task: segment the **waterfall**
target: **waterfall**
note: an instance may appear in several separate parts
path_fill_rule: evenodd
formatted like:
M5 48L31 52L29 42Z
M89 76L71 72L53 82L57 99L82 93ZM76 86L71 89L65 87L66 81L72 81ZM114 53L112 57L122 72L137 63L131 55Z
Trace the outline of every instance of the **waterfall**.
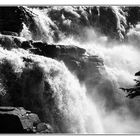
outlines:
M16 96L20 98L13 101L13 102L17 102L21 100L24 102L21 105L36 112L40 114L39 111L43 113L42 118L53 126L55 132L62 133L60 132L71 133L91 133L95 132L98 133L102 133L103 129L95 106L87 97L86 94L86 89L80 84L78 80L66 67L63 63L52 59L38 56L29 54L29 53L23 50L19 50L7 51L2 49L0 50L1 56L1 75L8 75L5 73L9 73L11 75L15 74L18 80L14 82L12 80L12 87L8 87L11 92L10 94L15 93L16 86L18 85L20 88ZM24 60L23 62L22 57L26 57L31 59L32 63L26 66ZM11 71L9 68L9 72L3 72L4 67L6 64L6 67L12 66ZM4 79L11 80L8 77L3 77L2 82ZM4 60L6 56L6 62ZM14 96L13 94L9 96ZM30 102L30 104L27 103Z
M88 35L89 35L88 39L90 39L86 42L77 42L79 41L72 39L74 38L68 38L60 42L60 44L74 44L81 47L82 48L86 49L87 53L88 54L92 56L92 55L96 55L103 59L104 65L105 70L101 71L102 75L102 79L100 81L96 86L92 85L87 85L87 94L90 99L94 104L98 111L99 109L98 114L102 123L102 125L104 129L104 133L138 133L139 131L139 99L137 99L131 100L125 97L125 93L119 89L121 88L119 87L129 87L134 85L134 81L133 80L137 78L133 75L137 71L139 71L140 61L140 51L137 44L134 45L132 41L131 44L125 43L119 44L121 43L111 41L105 36L99 34L94 31L94 29L89 29L91 30L87 30Z
M61 37L57 44L70 45L75 45L85 49L87 54L92 56L96 55L103 59L105 69L101 72L102 77L98 84L95 86L91 84L87 86L86 81L82 82L83 87L84 85L84 91L83 89L78 81L76 75L73 80L69 77L67 78L72 80L65 81L71 86L71 90L70 94L78 94L77 96L75 95L75 100L77 103L80 101L78 95L83 97L81 98L85 104L82 106L77 105L78 109L82 108L86 111L84 114L86 118L79 117L78 122L73 122L69 123L71 132L100 133L119 133L138 132L139 125L140 124L136 122L140 119L137 116L137 110L139 106L136 101L129 101L125 96L125 93L118 89L123 86L133 86L134 73L139 70L139 65L140 53L138 48L132 44L123 43L121 44L117 42L110 40L106 35L99 33L96 27L87 26L89 21L91 25L92 23L90 17L83 8L81 6L80 13L77 9L66 7L53 7L49 9L39 10L40 9L32 10L39 16L38 21L36 18L35 20L38 27L41 31L39 32L45 32L46 39L43 34L43 40L48 40L48 33L54 33L54 29L59 30L59 36ZM125 15L122 10L117 7L112 7L107 10L112 10L116 22L113 26L117 28L119 33L121 39L125 31L126 21ZM77 116L82 114L82 111L76 114L74 113L75 109L73 110L71 105L70 105L74 103L69 103L70 111L74 116L71 118L75 119ZM83 27L79 24L79 20L84 21L85 19L87 23ZM76 129L75 123L81 125L79 132ZM49 35L54 39L54 34ZM85 105L86 103L88 109L85 109L82 107L87 107ZM68 76L70 73L73 78L73 73L69 72ZM69 93L66 89L65 95ZM67 104L71 98L68 97ZM100 12L105 9L100 8ZM66 13L70 15L66 18ZM61 102L59 106L64 106ZM57 86L61 83L58 82L56 85ZM91 81L95 81L94 77ZM123 124L119 123L123 120ZM74 126L76 130L72 130ZM101 13L97 16L102 16ZM54 17L58 15L59 18ZM52 25L55 29L51 28ZM54 85L55 81L51 84ZM61 90L61 88L60 87L57 89ZM84 20L82 18L84 14ZM45 23L49 23L46 26ZM76 36L74 35L76 30ZM52 38L51 41L55 41ZM75 90L75 84L77 88ZM70 33L72 35L67 35ZM70 32L67 34L66 32ZM77 84L75 83L77 80ZM130 102L132 103L129 105Z
M67 63L57 58L50 58L46 56L35 54L29 50L22 49L16 44L19 47L15 48L9 47L9 50L3 49L5 46L0 46L0 88L1 94L6 96L2 97L1 105L9 105L14 106L18 105L30 110L38 114L41 120L50 124L53 128L55 133L77 133L84 134L89 133L93 134L116 133L136 133L140 132L140 122L139 99L130 100L125 97L125 93L118 88L122 87L133 86L134 73L140 70L140 55L139 44L130 32L128 32L129 38L128 42L118 42L123 39L124 39L126 30L126 19L125 14L120 7L109 7L105 8L93 7L59 7L55 7L35 8L28 8L33 12L32 19L28 21L29 23L23 23L23 29L20 34L20 37L37 42L58 45L74 45L84 49L86 53L81 56L70 56L77 65L79 69L74 68L79 72L78 74L73 70L72 72ZM87 63L87 69L83 69L80 67L83 63ZM113 21L108 26L108 12L109 14L109 20ZM103 60L103 65L99 65L99 59ZM79 73L87 78L79 78ZM105 24L100 22L105 18ZM114 38L119 38L119 41L114 40ZM11 43L14 39L8 40ZM79 57L78 62L76 57Z

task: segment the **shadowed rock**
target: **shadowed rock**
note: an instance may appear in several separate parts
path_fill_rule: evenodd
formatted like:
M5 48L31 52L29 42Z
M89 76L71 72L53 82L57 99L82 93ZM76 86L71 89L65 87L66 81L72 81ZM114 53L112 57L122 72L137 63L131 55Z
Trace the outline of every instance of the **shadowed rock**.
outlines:
M71 45L57 45L44 43L40 41L37 42L33 41L25 41L21 43L21 48L22 48L26 49L35 54L40 55L58 60L63 61L68 68L76 74L81 82L84 81L86 81L86 85L92 85L92 86L97 84L97 83L100 79L101 75L100 73L100 69L102 69L104 64L103 65L103 60L97 56L96 55L90 56L86 54L86 50L77 46ZM94 81L94 84L93 83Z
M48 124L44 123L42 123L37 115L28 111L21 107L15 108L17 107L0 107L0 133L47 133L52 131L52 129Z
M10 6L6 7L4 6L5 7L0 7L0 33L7 35L11 35L18 36L21 31L23 28L23 24L22 24L23 22L26 23L32 18L33 14L34 13L30 13L32 12L26 8L22 6L17 6L11 7L13 6L9 7Z
M4 33L4 31L9 31L19 33L22 29L22 23L23 21L21 17L22 17L22 12L19 7L0 7L0 14L1 12L0 17L0 31Z

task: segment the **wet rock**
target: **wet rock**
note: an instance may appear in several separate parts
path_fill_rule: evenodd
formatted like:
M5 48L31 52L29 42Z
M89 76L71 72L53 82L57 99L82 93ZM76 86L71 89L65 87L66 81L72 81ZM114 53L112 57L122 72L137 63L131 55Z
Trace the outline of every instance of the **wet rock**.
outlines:
M50 44L39 42L32 42L29 50L34 53L40 55L44 55L42 56L48 57L59 60L64 62L65 64L70 70L71 71L75 73L81 82L83 81L85 82L87 86L92 86L98 84L102 76L100 70L104 69L103 68L103 60L97 56L91 56L86 54L86 50L77 46L71 45L58 45Z
M11 7L7 6L9 7L3 6L5 7L0 7L0 33L7 35L11 35L11 33L17 36L19 35L23 28L23 23L31 22L29 21L32 19L33 13L31 13L31 11L27 8L23 6L15 6Z
M84 54L86 52L85 49L83 49L79 47L72 45L59 45L49 44L41 42L37 41L39 42L35 42L35 41L31 43L31 45L33 48L34 49L29 49L32 51L37 54L42 55L53 58L56 58L64 55L68 55L73 57L77 57Z
M46 133L53 132L53 131L52 127L48 124L44 123L40 123L37 125L37 129L36 127L37 132L44 133Z
M30 112L30 111L23 109L25 108L19 107L0 107L0 133L43 133L52 132L51 125L50 128L46 126L49 126L49 125L45 123L42 123L39 118L38 115L35 114Z
M83 35L82 42L85 38L86 40L85 28L85 27L89 28L93 27L95 31L96 30L113 39L122 39L125 37L125 33L127 26L126 22L125 13L122 9L121 7L105 6L83 6L85 7L79 6L72 6L68 8L64 6L63 7L57 8L50 7L49 11L48 9L48 14L52 21L58 26L59 30L66 34L66 36L70 35L70 34L82 37ZM71 21L69 22L66 21Z
M0 30L1 32L6 31L10 31L18 33L22 30L22 23L23 21L21 17L22 15L21 9L20 11L19 7L15 6L17 7L0 7L0 14L1 12L0 17Z
M0 46L4 48L9 50L13 48L20 48L21 47L21 43L26 40L24 38L11 35L4 35L0 34Z

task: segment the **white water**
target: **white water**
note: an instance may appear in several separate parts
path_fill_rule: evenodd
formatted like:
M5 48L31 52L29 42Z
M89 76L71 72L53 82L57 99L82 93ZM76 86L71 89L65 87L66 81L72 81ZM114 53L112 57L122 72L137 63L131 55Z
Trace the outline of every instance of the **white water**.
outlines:
M27 94L32 94L32 100L37 99L43 106L43 108L40 108L35 104L33 106L30 104L31 109L36 111L38 107L40 110L44 110L44 117L46 117L47 122L53 126L55 132L76 133L103 133L103 129L96 107L93 102L88 99L86 95L86 91L85 87L81 85L76 77L68 70L64 64L52 59L39 56L30 54L26 51L18 49L18 50L13 49L12 51L7 51L0 48L0 62L2 65L4 57L12 65L14 69L14 73L20 78L22 74L22 83L20 83L22 86L21 92ZM38 73L43 74L43 77L38 77L31 76L31 73L23 73L27 68L21 58L26 57L32 59L33 63L28 67L28 71L33 71ZM24 104L26 107L26 103L31 98L27 96ZM49 90L46 86L47 82L50 85L51 91L50 93ZM2 89L4 87L1 87L1 91Z
M87 50L87 54L92 55L97 55L103 59L104 63L105 70L106 72L101 71L103 78L103 79L107 79L107 81L101 81L102 84L97 85L97 88L92 88L91 86L90 93L87 93L94 103L94 104L99 112L98 116L100 116L100 121L102 122L103 130L104 128L104 133L138 133L139 131L140 120L133 113L133 109L138 111L139 110L139 106L137 100L130 100L125 97L125 93L118 88L122 87L130 87L134 85L135 84L134 79L136 79L137 78L133 75L140 69L140 51L137 46L126 44L122 44L115 42L108 42L107 37L99 35L94 32L94 28L93 30L89 29L91 31L87 30L88 35L87 42L78 42L72 38L69 38L59 43L60 44L71 44L79 46ZM134 105L133 107L129 106L130 102ZM113 102L117 102L119 104L111 103ZM108 86L111 90L108 90ZM106 104L108 105L109 103L109 108ZM115 109L111 109L114 108L115 106Z
M103 59L104 63L105 70L102 75L104 80L95 88L87 89L85 85L80 85L80 84L76 76L74 76L65 66L63 72L61 71L59 76L54 77L54 79L49 79L50 84L55 92L54 92L56 96L57 106L64 116L63 120L65 124L63 129L67 128L66 132L79 133L126 133L139 132L140 128L139 118L133 113L133 109L137 110L140 107L134 102L126 99L125 94L118 88L123 87L131 86L135 83L133 81L135 72L139 71L140 65L140 54L139 50L137 46L125 44L121 44L114 42L108 41L107 37L101 35L93 30L95 29L85 29L87 36L86 41L82 42L77 41L73 39L74 37L64 39L58 44L70 44L77 45L82 48L86 48L88 55L98 55ZM51 42L53 41L50 27L48 21L50 21L46 15L42 13L38 12L39 10L34 12L39 14L39 20L36 19L37 24L41 33L43 33L43 41L47 40ZM62 101L63 97L67 98L66 100ZM134 106L128 106L131 102ZM106 106L107 103L110 106Z

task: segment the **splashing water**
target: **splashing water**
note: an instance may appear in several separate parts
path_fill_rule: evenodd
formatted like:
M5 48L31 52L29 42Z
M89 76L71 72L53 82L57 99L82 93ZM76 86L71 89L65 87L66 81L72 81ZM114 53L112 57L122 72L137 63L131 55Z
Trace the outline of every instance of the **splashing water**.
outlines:
M106 45L100 44L96 44L92 43L84 46L89 52L91 54L93 53L101 57L104 61L104 66L107 73L103 77L107 78L112 84L110 88L114 88L111 92L106 89L108 88L103 88L103 90L96 91L98 95L99 93L97 92L103 92L99 94L102 96L103 95L107 96L107 97L104 102L103 104L101 100L104 99L99 97L100 98L94 99L95 103L102 106L98 107L103 111L99 112L102 114L102 119L101 119L104 125L105 132L110 133L138 133L139 131L139 116L136 120L135 117L138 115L133 113L134 108L138 111L139 105L137 107L138 102L136 102L136 100L131 101L125 97L125 94L121 91L118 89L121 87L129 87L135 85L133 79L137 78L134 76L135 72L139 71L140 61L140 53L137 47L130 45L126 44L118 45L112 45L110 48L110 44L104 44ZM108 111L107 113L104 109L109 107L104 107L104 104L109 104L109 106L114 108L115 106L115 109L109 109L109 113ZM107 87L108 87L108 83L105 83L98 87L102 88L103 85ZM133 108L127 104L131 103L136 107ZM117 104L111 103L112 102L117 102ZM109 97L107 95L108 93L110 94ZM123 124L118 122L122 122L123 120ZM100 102L100 104L97 103Z
M91 56L96 55L100 56L103 60L105 69L102 75L102 79L96 87L90 87L91 89L87 89L86 85L81 86L76 76L75 76L62 64L58 66L56 63L51 63L51 68L53 64L53 71L54 76L49 77L47 80L50 84L53 91L53 96L58 110L60 114L57 114L61 124L54 124L59 127L63 124L62 128L59 128L59 132L64 132L79 133L135 133L140 132L140 121L139 117L140 115L138 102L131 101L126 98L123 92L119 90L120 87L131 86L135 83L133 81L135 72L139 71L140 61L140 54L138 46L131 45L123 43L122 44L116 43L118 42L109 41L107 37L95 32L94 28L87 28L86 26L85 30L87 35L86 42L84 39L84 42L75 40L75 37L71 35L71 38L64 37L66 38L61 41L60 40L59 44L70 45L70 44L78 46L82 48L86 49L86 53ZM53 42L53 32L49 25L51 24L55 26L53 22L47 17L46 13L40 12L37 10L33 11L39 15L39 19L35 19L38 29L39 27L37 34L32 35L34 40L40 40ZM47 65L43 63L43 68L45 71L45 73L52 73L50 68L49 71ZM120 23L118 23L122 20L117 20L118 25L123 31L124 29ZM122 15L116 14L118 19L124 17L118 17ZM134 101L138 101L137 99Z
M89 97L96 107L98 111L102 125L104 129L104 133L138 133L139 131L139 117L137 117L138 114L133 112L135 109L137 113L139 109L139 99L138 99L131 101L125 97L125 93L118 89L121 87L129 87L134 85L133 79L137 78L134 76L135 72L139 71L140 65L140 52L137 46L126 44L125 43L121 44L114 42L108 42L107 38L101 36L92 30L90 33L88 29L89 41L82 43L84 42L78 42L72 38L68 38L59 43L66 45L71 44L79 46L87 50L87 54L91 55L97 55L101 58L103 59L104 63L105 73L103 72L101 84L97 85L95 88L89 87L92 89L86 89L91 92L88 92ZM103 79L108 79L104 81ZM93 36L93 41L92 38L92 34ZM119 123L122 122L123 120L123 123Z
M92 102L87 99L85 87L81 86L77 78L68 70L64 64L52 59L39 56L30 54L27 51L14 49L12 51L8 51L1 49L0 50L1 55L0 60L2 68L4 63L6 62L2 60L5 59L8 61L7 66L12 65L15 74L18 75L19 81L22 74L22 81L20 86L22 87L17 94L24 93L25 103L24 101L23 106L27 107L34 111L38 113L38 108L43 111L43 118L53 126L55 132L76 133L103 133L103 129L96 108ZM27 67L25 66L25 62L22 61L22 57L27 57L32 60L32 64L29 65L28 71L26 71ZM39 107L36 103L32 103L37 100L41 102L42 106ZM26 93L32 95L32 99L28 95L26 98ZM13 82L13 86L17 87L17 83ZM31 99L29 106L28 107L27 103ZM36 76L30 76L35 72ZM22 98L22 95L19 96ZM43 77L40 75L44 75ZM50 93L49 91L50 86Z
M30 10L36 15L33 15L33 18L31 22L32 23L29 27L29 30L31 31L29 31L31 35L33 40L38 40L36 41L40 40L44 42L51 43L53 42L53 39L54 33L52 29L52 28L57 29L56 25L53 22L47 15L47 13L36 8L34 8Z

